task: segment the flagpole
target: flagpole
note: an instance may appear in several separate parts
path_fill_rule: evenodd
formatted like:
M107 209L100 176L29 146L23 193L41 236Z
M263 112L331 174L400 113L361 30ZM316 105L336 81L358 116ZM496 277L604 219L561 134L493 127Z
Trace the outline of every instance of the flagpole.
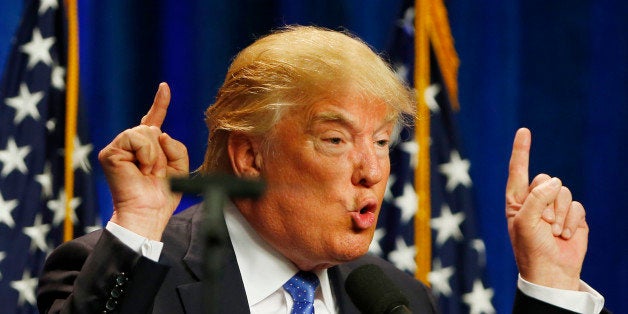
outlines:
M415 216L415 245L417 253L415 259L417 269L415 277L429 286L428 275L431 270L431 231L430 227L431 209L430 186L430 113L424 97L424 92L429 85L430 75L430 53L428 31L430 0L415 0L415 67L414 75L417 103L417 117L415 121L415 137L419 147L418 162L415 171L415 185L418 198L418 210Z
M79 78L79 45L78 22L78 9L76 0L65 0L68 28L68 48L66 96L66 111L65 152L64 159L65 205L64 234L64 242L72 239L74 231L73 227L71 201L74 195L74 169L73 164L74 142L77 132L78 96Z

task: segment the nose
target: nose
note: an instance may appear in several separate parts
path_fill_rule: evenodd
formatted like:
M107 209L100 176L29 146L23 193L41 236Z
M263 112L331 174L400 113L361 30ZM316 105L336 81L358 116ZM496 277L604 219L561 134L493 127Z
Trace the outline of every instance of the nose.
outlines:
M370 187L380 182L388 175L389 167L387 167L388 161L388 156L378 156L378 155L375 149L371 144L357 151L353 155L353 163L354 167L352 177L352 184L358 186Z

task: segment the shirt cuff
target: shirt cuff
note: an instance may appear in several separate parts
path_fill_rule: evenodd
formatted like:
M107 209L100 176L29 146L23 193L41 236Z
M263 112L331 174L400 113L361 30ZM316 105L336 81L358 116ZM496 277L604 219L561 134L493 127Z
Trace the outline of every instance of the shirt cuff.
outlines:
M162 242L151 240L135 233L113 222L109 221L105 228L127 246L136 252L156 262L159 260L163 246Z
M599 314L604 305L604 300L603 296L589 286L584 281L580 280L580 284L579 291L558 289L538 285L527 281L519 274L517 286L525 295L553 305L559 307L578 313L584 313Z

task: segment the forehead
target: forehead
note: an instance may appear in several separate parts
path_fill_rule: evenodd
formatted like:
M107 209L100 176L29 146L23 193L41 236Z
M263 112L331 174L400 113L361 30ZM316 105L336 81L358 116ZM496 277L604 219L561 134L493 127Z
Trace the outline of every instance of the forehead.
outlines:
M297 109L294 113L301 116L305 123L309 125L328 122L346 124L353 126L370 126L379 127L383 125L394 123L396 118L393 108L379 99L355 96L342 96L344 97L327 98L316 101L309 105Z

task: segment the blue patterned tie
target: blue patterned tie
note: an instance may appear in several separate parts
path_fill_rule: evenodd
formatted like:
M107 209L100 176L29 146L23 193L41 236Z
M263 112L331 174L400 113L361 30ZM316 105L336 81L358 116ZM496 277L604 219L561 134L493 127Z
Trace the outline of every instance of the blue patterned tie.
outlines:
M310 272L300 271L283 285L283 288L292 296L294 303L290 314L314 314L314 304L313 306L315 290L319 284L319 280L315 274Z

